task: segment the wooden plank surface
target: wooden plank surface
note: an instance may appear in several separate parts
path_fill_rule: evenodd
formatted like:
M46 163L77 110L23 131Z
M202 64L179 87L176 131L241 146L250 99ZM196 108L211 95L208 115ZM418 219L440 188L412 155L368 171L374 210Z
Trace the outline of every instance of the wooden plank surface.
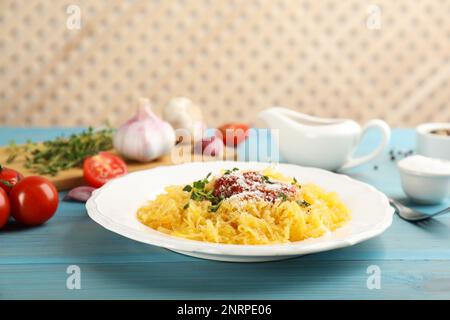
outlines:
M134 262L110 263L78 263L81 273L81 290L67 290L66 285L68 264L42 264L9 266L0 264L0 299L132 299L450 299L450 261L394 260L350 261L316 261L297 259L278 262L251 264L222 263L197 259L193 261L138 263ZM367 277L367 268L371 265L377 265L382 273L381 289L369 290L366 285Z
M69 202L61 202L58 212L48 223L42 226L33 228L24 228L13 224L0 232L0 239L4 240L6 245L1 245L0 256L0 263L16 264L57 263L61 264L76 261L80 263L119 263L125 261L147 263L158 261L174 262L179 261L193 261L197 260L186 256L170 254L166 250L134 241L111 232L94 223L86 214L83 204ZM430 260L450 259L450 217L443 217L438 220L431 221L425 225L419 225L407 223L395 216L393 225L381 236L354 246L306 256L301 259L310 260L324 260L328 261L343 260L357 260L361 261L380 260Z
M11 223L6 230L0 231L0 298L88 299L92 298L129 299L209 299L213 298L274 299L450 299L450 216L444 216L423 224L411 224L395 216L392 227L378 237L351 247L306 256L295 259L277 262L251 264L227 263L202 260L177 254L167 250L126 239L104 229L89 219L83 204L61 202L56 216L45 225L35 228L23 228ZM372 163L348 172L353 177L369 183L391 196L401 200L404 196L394 162L385 154ZM0 144L7 142L13 135L21 139L32 133L38 138L54 136L58 130L0 128ZM391 147L395 149L408 149L414 147L414 130L394 130ZM66 285L67 275L66 270L69 265L78 265L81 270L81 290L67 290ZM381 273L381 289L367 289L368 266L379 266ZM375 144L377 136L368 135L360 152L365 153ZM419 209L430 212L448 204L438 207L423 206Z

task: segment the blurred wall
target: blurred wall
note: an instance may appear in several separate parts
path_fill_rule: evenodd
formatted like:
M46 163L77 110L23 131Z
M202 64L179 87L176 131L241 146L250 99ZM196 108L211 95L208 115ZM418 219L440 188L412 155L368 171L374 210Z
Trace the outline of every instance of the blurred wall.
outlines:
M259 110L274 105L281 105L319 116L349 117L363 122L374 117L382 117L395 126L410 126L430 120L450 121L450 1L422 0L381 0L375 1L347 0L312 1L302 0L155 0L149 1L89 0L0 0L0 125L71 126L101 125L108 121L115 125L132 114L139 96L148 96L158 110L173 96L187 96L201 106L210 125L231 121L253 122ZM81 22L79 30L73 19L79 7Z

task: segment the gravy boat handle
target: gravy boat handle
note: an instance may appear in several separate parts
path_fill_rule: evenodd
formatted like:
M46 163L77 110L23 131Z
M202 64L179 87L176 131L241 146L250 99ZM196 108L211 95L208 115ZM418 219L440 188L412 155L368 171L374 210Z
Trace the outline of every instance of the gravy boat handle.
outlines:
M379 130L382 135L382 139L379 145L370 153L366 155L360 157L354 158L352 155L349 159L339 170L344 170L352 168L361 165L370 161L376 157L382 152L389 142L390 138L391 131L389 125L385 121L378 119L373 119L364 126L360 136L360 140L366 132L370 129L375 128Z

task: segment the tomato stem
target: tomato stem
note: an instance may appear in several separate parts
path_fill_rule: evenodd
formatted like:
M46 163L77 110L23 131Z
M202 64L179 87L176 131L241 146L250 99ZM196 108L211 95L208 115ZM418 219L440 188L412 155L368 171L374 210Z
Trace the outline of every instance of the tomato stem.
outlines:
M13 188L13 184L11 182L4 180L0 180L0 183L4 184L6 186L11 188L12 186Z

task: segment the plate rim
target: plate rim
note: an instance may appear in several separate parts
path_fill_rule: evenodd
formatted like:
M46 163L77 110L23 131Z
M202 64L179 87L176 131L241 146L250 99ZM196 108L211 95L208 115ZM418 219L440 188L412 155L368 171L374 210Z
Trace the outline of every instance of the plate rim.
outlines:
M86 203L87 212L89 217L104 228L127 238L140 242L172 250L215 255L240 256L286 256L301 255L331 250L354 245L378 236L391 226L393 219L394 210L390 205L387 196L373 186L345 175L314 167L301 166L287 163L275 163L278 165L316 171L324 174L337 176L351 182L359 185L376 194L384 205L386 218L379 222L370 229L365 231L350 235L342 239L324 239L321 242L309 244L301 241L291 243L260 245L247 245L212 243L182 238L161 233L154 229L155 233L144 234L140 231L118 223L101 213L97 206L96 201L100 194L121 180L133 175L138 175L150 171L157 171L176 166L181 166L204 165L205 162L197 161L171 165L166 165L130 173L126 175L113 179L100 188L94 191L92 195ZM231 164L238 166L242 163L246 165L265 165L269 166L275 164L266 162L228 161L209 161L205 163L223 164L225 166Z

